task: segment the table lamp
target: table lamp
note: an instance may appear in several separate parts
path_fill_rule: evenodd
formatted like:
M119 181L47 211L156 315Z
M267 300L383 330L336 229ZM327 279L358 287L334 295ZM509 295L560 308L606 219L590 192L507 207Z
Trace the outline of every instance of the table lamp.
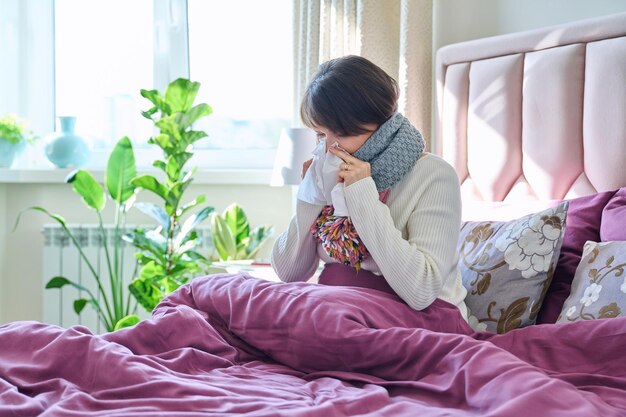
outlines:
M304 162L312 157L312 153L317 143L317 135L311 128L300 127L282 129L280 137L275 161L270 184L272 186L281 186L288 185L292 186L292 213L295 213L295 209L297 190L296 186L300 184L301 178L302 166Z

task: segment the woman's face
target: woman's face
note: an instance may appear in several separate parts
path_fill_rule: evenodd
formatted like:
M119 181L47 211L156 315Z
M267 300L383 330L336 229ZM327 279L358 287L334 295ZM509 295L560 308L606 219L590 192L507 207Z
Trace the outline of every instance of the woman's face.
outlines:
M318 141L325 138L326 142L326 152L328 148L336 143L340 148L351 154L357 151L369 138L376 130L379 127L375 124L368 124L363 126L363 127L369 131L359 135L351 136L339 136L325 127L317 127L313 130L317 133Z

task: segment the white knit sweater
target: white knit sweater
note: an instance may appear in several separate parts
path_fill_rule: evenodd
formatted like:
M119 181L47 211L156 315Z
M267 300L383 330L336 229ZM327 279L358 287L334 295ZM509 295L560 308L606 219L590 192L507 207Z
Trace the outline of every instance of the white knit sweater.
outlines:
M437 298L457 305L466 321L468 316L464 300L466 294L457 265L458 255L456 248L460 229L461 209L460 193L457 176L452 167L436 155L425 153L406 176L392 188L386 203L380 202L374 181L370 176L345 187L346 201L352 222L375 263L370 263L372 271L381 273L395 292L410 306L417 310L423 310ZM319 263L318 248L319 243L308 230L324 207L306 203L298 200L296 213L288 228L275 242L272 253L272 265L280 279L287 282L307 280L313 275ZM368 270L368 263L363 261L363 268Z

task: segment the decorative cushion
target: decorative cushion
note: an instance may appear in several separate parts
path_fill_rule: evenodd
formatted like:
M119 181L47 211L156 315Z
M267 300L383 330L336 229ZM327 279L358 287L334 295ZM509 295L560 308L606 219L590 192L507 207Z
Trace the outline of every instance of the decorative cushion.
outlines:
M459 264L464 285L468 291L465 301L471 313L470 323L475 329L501 333L520 327L534 324L544 296L550 284L562 245L566 221L567 210L569 203L565 201L554 207L507 222L467 222L463 224L458 242Z
M587 241L584 247L583 256L576 271L570 294L565 303L557 322L568 322L582 320L590 320L626 316L626 274L624 274L626 267L626 241L598 242Z
M594 194L570 200L567 215L567 224L558 262L556 266L553 278L537 318L537 324L555 323L566 299L570 295L571 284L582 255L583 246L587 240L599 241L602 215L603 210L616 191L609 191Z

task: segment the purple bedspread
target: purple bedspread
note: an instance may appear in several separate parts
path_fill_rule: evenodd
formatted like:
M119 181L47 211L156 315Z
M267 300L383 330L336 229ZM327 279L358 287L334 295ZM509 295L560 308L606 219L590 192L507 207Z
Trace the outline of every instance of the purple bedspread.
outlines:
M302 416L626 416L626 318L529 327L498 336L486 333L474 334L451 305L440 301L420 313L412 310L393 295L370 289L303 284L272 283L242 275L217 275L195 279L162 302L150 319L130 328L103 335L94 335L84 327L63 328L31 322L18 322L0 326L0 416L64 415L81 416L228 415L232 414Z

